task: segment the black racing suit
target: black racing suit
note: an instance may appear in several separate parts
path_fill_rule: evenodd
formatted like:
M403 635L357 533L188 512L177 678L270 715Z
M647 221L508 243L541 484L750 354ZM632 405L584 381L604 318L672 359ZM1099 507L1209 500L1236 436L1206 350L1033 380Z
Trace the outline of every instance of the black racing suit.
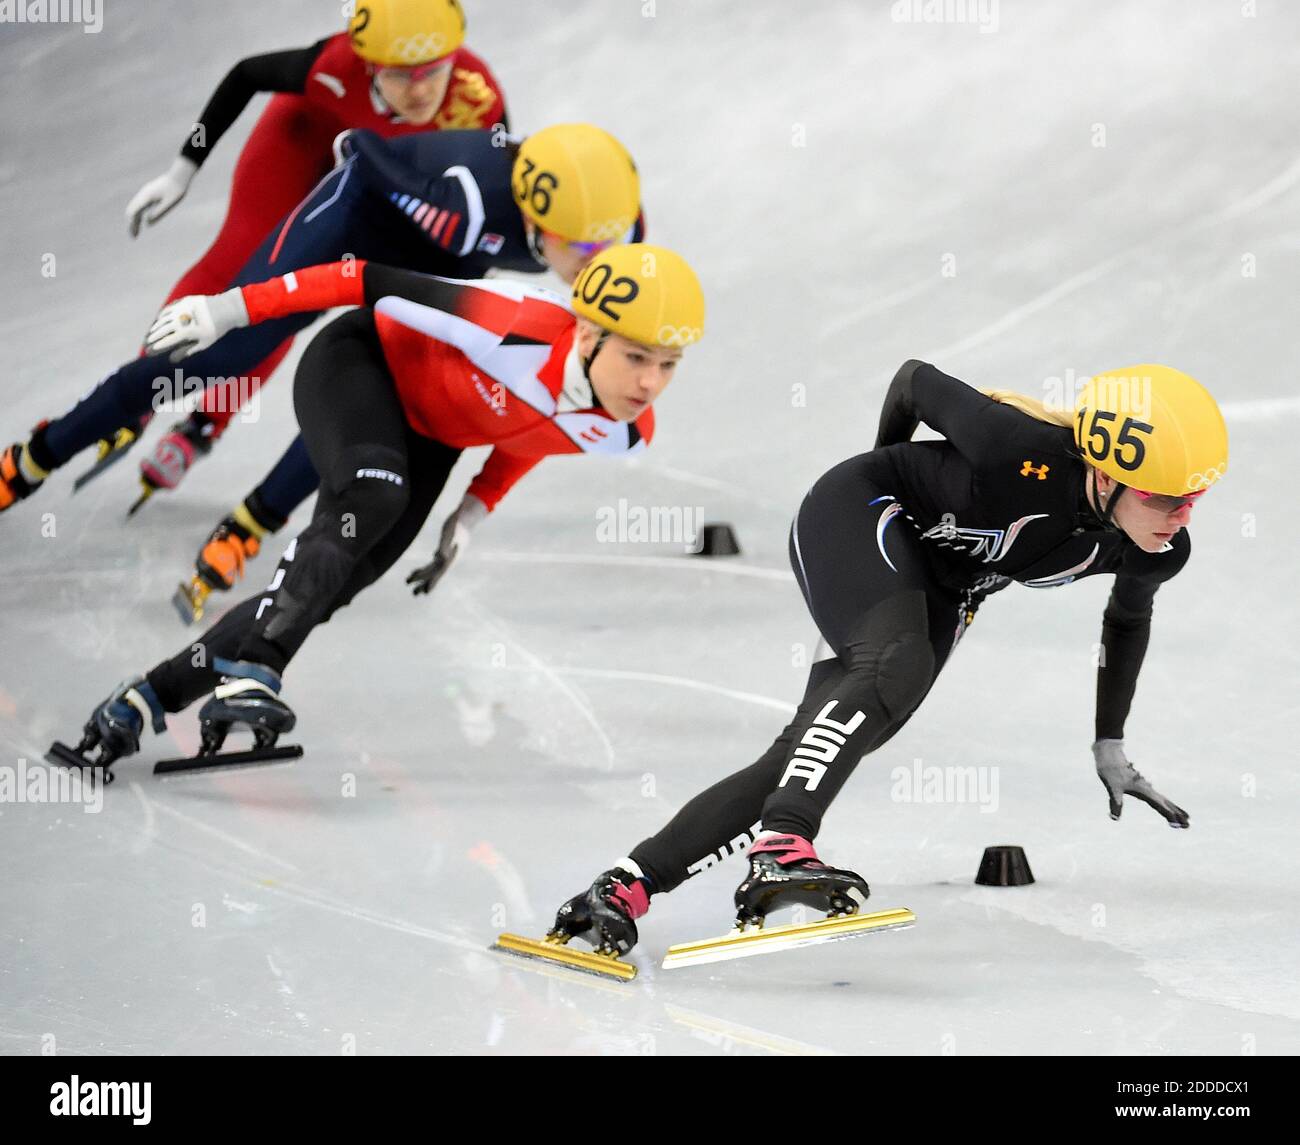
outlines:
M1037 588L1063 585L1084 576L1113 572L1116 580L1104 615L1096 714L1096 738L1121 738L1147 644L1154 591L1182 568L1191 550L1187 532L1181 529L1162 552L1148 554L1094 513L1085 496L1086 469L1069 428L1041 421L990 398L927 364L907 362L886 395L875 449L834 466L815 483L798 510L789 538L792 565L814 621L834 656L814 663L797 714L758 761L691 799L663 830L630 852L656 891L665 891L749 843L758 827L815 838L825 811L862 756L891 739L918 707L985 596L1014 582ZM945 441L909 441L920 420L945 436Z

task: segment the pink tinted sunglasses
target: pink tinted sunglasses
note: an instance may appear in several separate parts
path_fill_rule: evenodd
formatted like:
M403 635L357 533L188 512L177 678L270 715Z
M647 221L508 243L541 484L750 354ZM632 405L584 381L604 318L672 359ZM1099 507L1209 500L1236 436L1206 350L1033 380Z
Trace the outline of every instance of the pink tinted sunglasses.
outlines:
M1204 489L1182 495L1168 495L1144 491L1133 488L1131 492L1141 500L1157 511L1168 513L1177 512L1186 506L1190 506L1209 490Z
M454 53L422 64L408 67L402 66L388 66L381 69L403 83L411 83L418 82L450 65L454 59Z

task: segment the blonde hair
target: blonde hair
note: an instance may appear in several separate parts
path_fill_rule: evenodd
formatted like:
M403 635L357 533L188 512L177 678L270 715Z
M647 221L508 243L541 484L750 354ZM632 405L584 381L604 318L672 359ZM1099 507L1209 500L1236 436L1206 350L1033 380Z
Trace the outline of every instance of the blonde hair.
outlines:
M1073 427L1074 411L1070 410L1050 408L1040 400L1014 391L999 389L981 390L986 396L997 402L1010 406L1037 420L1069 428Z

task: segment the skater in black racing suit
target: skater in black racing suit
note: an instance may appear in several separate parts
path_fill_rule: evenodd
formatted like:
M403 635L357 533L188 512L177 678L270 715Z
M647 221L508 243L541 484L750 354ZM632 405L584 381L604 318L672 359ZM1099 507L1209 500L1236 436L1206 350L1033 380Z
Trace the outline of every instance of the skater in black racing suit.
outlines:
M1174 827L1188 827L1188 815L1139 776L1123 753L1124 727L1148 641L1155 592L1188 561L1191 502L1226 469L1226 432L1212 397L1191 378L1165 367L1139 367L1147 401L1140 409L1108 408L1104 397L1057 415L1032 400L1000 391L991 397L929 365L911 360L900 369L887 394L874 450L835 465L814 484L797 512L788 541L792 566L822 640L796 715L758 760L695 796L659 833L643 842L560 910L553 935L582 937L607 953L624 953L637 941L634 919L646 911L650 894L666 892L732 853L747 849L751 868L736 894L738 923L760 922L769 911L800 902L834 913L854 912L870 892L859 875L822 865L812 846L824 814L860 759L894 737L920 705L984 599L1013 582L1044 589L1105 572L1116 577L1103 619L1104 667L1097 674L1095 759L1116 819L1125 793L1148 803ZM920 420L944 435L945 441L909 441ZM1194 412L1181 420L1168 414L1170 406Z

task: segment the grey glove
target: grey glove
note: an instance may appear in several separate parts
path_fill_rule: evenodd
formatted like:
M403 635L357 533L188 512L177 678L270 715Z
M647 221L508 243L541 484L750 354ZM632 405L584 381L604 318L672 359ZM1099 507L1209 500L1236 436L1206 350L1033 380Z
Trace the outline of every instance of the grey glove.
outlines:
M1132 796L1146 803L1162 815L1172 828L1186 828L1190 826L1188 813L1155 790L1143 776L1137 772L1125 755L1123 739L1101 739L1092 745L1097 773L1107 790L1110 801L1110 817L1117 821L1121 815L1124 795Z
M446 573L455 559L468 548L471 529L487 516L489 510L477 497L467 494L456 511L448 517L443 527L438 548L431 562L415 570L408 576L406 583L414 586L412 592L416 595L429 593Z

